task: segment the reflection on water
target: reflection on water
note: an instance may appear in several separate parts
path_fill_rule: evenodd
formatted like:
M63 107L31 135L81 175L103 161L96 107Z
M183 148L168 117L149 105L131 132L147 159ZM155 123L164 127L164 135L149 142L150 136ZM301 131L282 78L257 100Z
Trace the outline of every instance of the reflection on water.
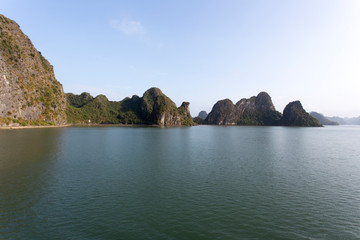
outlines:
M29 227L30 229L36 226L36 221L44 221L44 219L39 219L35 205L39 203L49 190L46 186L51 183L51 167L59 149L59 144L63 129L28 129L26 130L4 130L0 131L0 151L1 155L0 160L0 238L11 239L11 233L21 233L23 229Z
M314 128L258 127L228 127L201 126L188 128L124 128L120 127L96 128L37 129L14 131L0 131L0 239L122 239L360 239L360 141L360 128L334 127Z

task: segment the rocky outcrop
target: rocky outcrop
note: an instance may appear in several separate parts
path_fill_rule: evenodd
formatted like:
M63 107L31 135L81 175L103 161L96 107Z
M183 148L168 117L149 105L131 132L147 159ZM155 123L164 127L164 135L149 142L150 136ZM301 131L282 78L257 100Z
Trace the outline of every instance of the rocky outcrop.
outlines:
M334 121L331 121L328 119L322 114L315 112L310 112L310 115L318 120L320 124L325 125L339 125L339 123Z
M238 124L243 125L276 125L281 117L281 113L275 110L275 108L272 102L271 98L268 93L264 92L260 92L256 97L252 97L249 99L242 99L235 105L240 113L240 117L238 123Z
M62 124L66 123L66 117L65 113L66 105L66 98L64 94L62 86L55 78L53 67L42 55L39 51L37 51L30 40L20 29L18 24L2 15L0 15L0 124L4 124L4 120L8 124L42 124L51 123Z
M191 118L189 105L191 104L187 102L183 102L181 106L177 108L175 103L163 93L160 89L156 88L151 88L146 91L141 99L141 113L143 117L145 122L162 126L187 125L192 125L194 124Z
M288 126L299 126L314 127L318 127L322 126L317 119L313 117L303 109L302 105L299 101L295 101L290 103L284 108L283 115L280 121L281 125Z
M158 125L162 126L177 125L182 125L183 119L189 112L188 108L190 103L183 103L179 110L177 109L176 104L169 98L164 94L163 94L161 90L157 88L151 88L146 91L141 99L141 112L144 120L149 123ZM181 114L178 112L181 108Z
M69 104L67 112L68 120L72 123L90 123L127 124L153 124L161 126L169 126L194 125L190 113L189 102L183 102L181 106L177 108L174 102L164 94L157 88L151 88L145 92L141 98L135 95L131 98L126 98L120 102L110 101L104 96L100 95L95 98L85 92L80 95L67 94Z
M177 114L177 109L175 103L172 101L157 88L151 88L145 92L141 100L141 112L144 119L150 123L154 123L158 125L180 125L180 118Z
M190 103L188 102L183 102L181 106L178 109L178 114L180 115L181 121L181 125L193 125L195 124L191 116L190 109Z
M281 113L277 112L273 104L270 96L265 92L260 92L256 97L254 96L248 99L242 99L234 105L231 100L227 99L218 101L214 106L212 110L208 115L205 122L209 124L226 125L276 125L281 117Z
M228 99L224 99L217 102L213 107L211 111L208 115L205 121L209 124L226 125L235 125L237 124L238 116L238 112L235 106L232 101Z

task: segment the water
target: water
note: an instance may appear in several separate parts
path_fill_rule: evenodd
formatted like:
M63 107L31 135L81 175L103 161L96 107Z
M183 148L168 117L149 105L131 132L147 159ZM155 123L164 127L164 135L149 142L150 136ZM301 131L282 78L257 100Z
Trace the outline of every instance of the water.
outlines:
M230 127L201 126L185 128L145 128L125 127L0 130L0 239L200 239L360 239L360 127L289 128L279 127Z

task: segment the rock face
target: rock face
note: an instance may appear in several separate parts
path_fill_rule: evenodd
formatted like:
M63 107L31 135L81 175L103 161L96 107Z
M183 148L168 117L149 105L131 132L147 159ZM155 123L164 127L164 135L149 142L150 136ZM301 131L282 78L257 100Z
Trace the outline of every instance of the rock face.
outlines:
M155 124L162 126L175 125L182 125L187 121L192 122L190 114L189 103L184 101L179 109L178 109L173 101L164 94L163 94L161 90L157 88L151 88L146 91L141 99L141 110L144 120L150 123Z
M320 124L325 125L339 125L339 123L334 121L331 121L328 119L322 114L315 112L310 112L310 115L318 120Z
M30 40L20 29L18 24L2 15L0 15L0 119L0 126L5 121L9 124L42 124L51 123L62 124L66 123L66 117L65 113L66 105L66 98L64 94L62 86L55 78L53 67L42 55L39 51L37 51Z
M218 101L213 107L212 110L208 115L205 121L210 124L225 125L236 125L238 117L238 111L237 111L235 106L232 101L228 99Z
M281 113L277 112L273 104L270 96L265 92L260 92L256 97L254 96L248 99L242 99L234 105L231 100L227 99L218 101L214 106L212 110L208 115L205 122L209 124L226 125L276 125L281 117Z
M281 125L288 126L298 126L317 127L322 126L317 119L313 117L303 109L302 105L299 101L296 101L289 103L285 108L283 112L283 116L281 119Z
M67 94L68 101L69 105L67 111L67 117L70 123L89 123L128 124L152 124L164 126L194 125L190 113L189 103L184 101L178 109L174 102L164 94L157 88L151 88L145 92L141 98L135 95L131 98L126 98L119 102L109 101L105 96L101 95L94 98L87 93L82 93L81 95Z

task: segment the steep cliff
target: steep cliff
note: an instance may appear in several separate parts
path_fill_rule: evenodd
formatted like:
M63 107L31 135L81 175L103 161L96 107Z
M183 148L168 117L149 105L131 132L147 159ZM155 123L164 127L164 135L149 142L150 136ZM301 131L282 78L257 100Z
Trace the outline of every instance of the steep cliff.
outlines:
M284 108L283 115L280 121L281 125L288 126L299 126L314 127L318 127L322 126L317 119L313 117L303 109L302 105L299 101L295 101L290 103Z
M272 102L271 98L268 93L264 92L260 92L256 97L252 97L249 99L243 99L239 101L236 105L236 107L240 113L239 116L238 124L245 125L276 125L281 117L281 113L275 110L275 108Z
M39 51L37 51L30 40L20 29L18 24L2 15L0 15L0 125L24 125L33 124L37 125L44 124L62 124L66 123L66 117L65 113L66 105L66 98L64 94L62 86L55 78L53 67L42 55Z
M236 108L232 101L228 99L224 99L219 101L215 104L205 120L205 122L209 124L226 125L236 125L239 117L239 113Z
M281 113L277 112L273 104L270 96L266 92L262 92L255 96L248 99L242 99L234 105L231 100L227 99L218 101L214 106L212 110L208 115L205 121L209 124L228 125L276 125L281 117Z
M67 111L67 118L70 123L97 123L102 124L106 123L111 124L153 124L162 126L187 125L194 125L190 114L189 103L185 101L178 109L175 104L175 103L157 88L151 88L145 92L141 98L135 95L131 98L126 98L120 102L110 101L104 96L100 95L94 98L87 93L82 93L81 95L67 94L68 101L69 105Z
M181 125L181 120L178 114L177 108L174 102L164 94L162 93L160 89L156 88L151 88L145 92L141 100L141 111L144 119L150 123L154 123L158 125Z
M164 94L163 94L161 90L157 88L151 88L146 91L141 99L141 114L145 122L162 126L181 125L194 125L190 114L189 103L184 101L181 106L177 108L174 102Z

